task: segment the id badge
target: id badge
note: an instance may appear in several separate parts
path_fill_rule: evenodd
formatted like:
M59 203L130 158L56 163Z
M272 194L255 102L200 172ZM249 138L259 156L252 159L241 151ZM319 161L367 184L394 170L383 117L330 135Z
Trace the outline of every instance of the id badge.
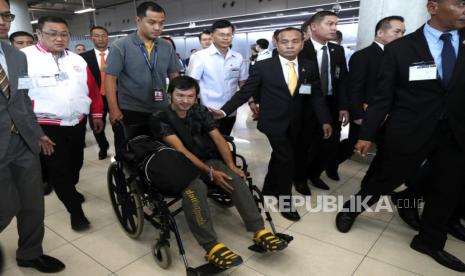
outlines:
M438 78L437 67L435 64L422 64L418 65L414 65L409 67L409 81L414 81L431 80L435 80Z
M58 81L65 81L69 79L69 77L67 73L65 72L60 72L60 73L56 75L57 82Z
M304 95L311 95L311 84L302 84L299 89L299 94Z
M229 72L228 77L231 78L239 78L240 72L239 74L239 70L235 69L234 69L230 71Z
M49 75L47 76L40 76L36 78L36 83L37 87L48 87L57 86L57 79L55 75Z
M335 78L338 79L339 79L340 75L340 72L341 70L339 66L336 66L335 69Z
M164 100L164 96L163 89L154 89L153 92L153 98L154 102L162 102Z
M19 90L24 89L30 89L34 88L34 86L33 79L27 76L22 76L18 78L18 88Z

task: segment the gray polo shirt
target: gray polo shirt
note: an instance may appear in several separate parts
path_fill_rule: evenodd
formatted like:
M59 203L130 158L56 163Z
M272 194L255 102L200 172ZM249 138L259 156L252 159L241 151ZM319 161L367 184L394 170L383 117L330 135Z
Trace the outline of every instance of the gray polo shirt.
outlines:
M106 61L105 73L118 77L118 88L117 86L119 107L122 109L141 112L151 113L168 104L168 98L166 92L166 79L169 73L179 72L180 68L176 53L170 43L160 38L156 38L154 48L151 53L150 60L150 64L155 65L152 73L143 53L147 53L143 43L136 32L118 40L113 43ZM155 90L159 91L163 90L163 99L160 101L160 93L155 97Z

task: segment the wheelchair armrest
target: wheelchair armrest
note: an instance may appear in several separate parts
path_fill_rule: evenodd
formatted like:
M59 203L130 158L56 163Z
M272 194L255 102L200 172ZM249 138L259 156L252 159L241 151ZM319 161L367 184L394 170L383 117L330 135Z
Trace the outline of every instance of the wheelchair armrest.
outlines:
M228 142L233 143L234 139L234 137L227 135L223 135L224 139Z

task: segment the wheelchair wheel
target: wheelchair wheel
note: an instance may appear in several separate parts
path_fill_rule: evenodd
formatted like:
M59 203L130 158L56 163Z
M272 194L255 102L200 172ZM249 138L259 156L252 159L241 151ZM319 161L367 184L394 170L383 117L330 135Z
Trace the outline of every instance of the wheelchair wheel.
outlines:
M143 206L141 200L141 194L139 189L135 183L128 183L123 172L116 162L113 162L108 169L107 177L107 181L111 202L116 215L122 227L128 236L132 238L138 238L142 232L144 223L144 217Z
M169 246L168 244L163 242L157 241L154 246L153 245L152 251L155 261L161 269L166 269L170 266L172 261Z

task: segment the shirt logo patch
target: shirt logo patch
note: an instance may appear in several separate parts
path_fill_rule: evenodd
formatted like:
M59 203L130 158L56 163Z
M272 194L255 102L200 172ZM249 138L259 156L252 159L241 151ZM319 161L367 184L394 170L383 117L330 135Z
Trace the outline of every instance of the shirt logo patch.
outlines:
M82 73L82 67L80 66L74 66L74 69L75 71L80 73L81 71Z

